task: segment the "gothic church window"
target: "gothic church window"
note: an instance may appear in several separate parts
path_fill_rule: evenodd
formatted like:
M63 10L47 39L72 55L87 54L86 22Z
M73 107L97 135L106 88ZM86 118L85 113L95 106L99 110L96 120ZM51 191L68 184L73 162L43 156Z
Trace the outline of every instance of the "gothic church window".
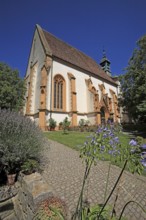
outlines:
M54 78L54 101L53 99L54 103L54 109L57 110L63 110L64 102L65 101L63 97L64 97L65 90L64 86L65 88L64 84L65 86L65 82L62 76L58 75L57 74Z

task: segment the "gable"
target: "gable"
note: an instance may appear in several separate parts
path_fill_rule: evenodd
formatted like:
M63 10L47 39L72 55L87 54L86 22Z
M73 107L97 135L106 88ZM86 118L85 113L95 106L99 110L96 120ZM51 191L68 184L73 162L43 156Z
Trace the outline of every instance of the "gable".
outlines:
M43 45L42 45L40 37L37 30L35 30L34 35L32 40L32 44L29 56L28 64L26 74L25 78L26 77L30 74L30 69L35 63L39 61L39 63L43 63L46 58L46 55L44 51Z

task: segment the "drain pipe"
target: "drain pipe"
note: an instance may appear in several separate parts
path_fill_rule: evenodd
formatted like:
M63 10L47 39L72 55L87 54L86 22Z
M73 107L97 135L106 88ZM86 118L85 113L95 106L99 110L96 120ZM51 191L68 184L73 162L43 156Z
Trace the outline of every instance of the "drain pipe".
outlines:
M52 90L53 76L53 59L52 59L51 72L51 82L50 95L50 119L52 116Z

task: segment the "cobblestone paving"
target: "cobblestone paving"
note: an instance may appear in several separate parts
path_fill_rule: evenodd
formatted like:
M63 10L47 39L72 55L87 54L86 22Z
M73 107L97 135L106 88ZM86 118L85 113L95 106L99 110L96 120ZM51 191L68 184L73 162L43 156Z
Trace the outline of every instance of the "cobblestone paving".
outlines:
M44 150L43 155L43 160L44 168L43 175L47 182L53 187L54 195L59 197L65 201L71 214L74 212L78 199L81 188L83 177L85 167L83 162L79 157L79 153L61 144L49 140L50 145ZM118 215L126 203L131 200L139 203L146 209L146 177L135 176L127 172L125 172L120 183L120 187L115 190L114 194L108 203L114 204L113 203L118 190L118 197L116 205L116 211ZM91 204L99 203L103 203L104 198L104 194L106 181L108 168L108 163L100 161L97 165L92 167L89 178L86 188L84 197ZM146 215L135 203L130 203L125 210L125 214L128 220L146 220ZM109 183L108 188L108 195L111 190L113 186L117 179L120 169L115 166L112 166L110 173Z

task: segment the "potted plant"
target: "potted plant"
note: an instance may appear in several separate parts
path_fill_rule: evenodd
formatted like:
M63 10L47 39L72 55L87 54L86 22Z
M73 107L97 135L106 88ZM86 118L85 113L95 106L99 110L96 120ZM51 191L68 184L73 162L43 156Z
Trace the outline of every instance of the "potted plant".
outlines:
M6 163L6 160L4 164L3 162L3 169L6 175L7 179L7 185L13 185L15 183L17 174L18 174L20 170L20 165L18 161L18 164L15 160L15 162L13 161L7 161Z
M57 122L52 118L51 118L47 121L49 122L49 126L50 130L55 130L55 129Z
M21 167L22 174L23 173L25 174L28 175L35 172L39 170L39 162L37 160L33 159L29 159L23 163Z

